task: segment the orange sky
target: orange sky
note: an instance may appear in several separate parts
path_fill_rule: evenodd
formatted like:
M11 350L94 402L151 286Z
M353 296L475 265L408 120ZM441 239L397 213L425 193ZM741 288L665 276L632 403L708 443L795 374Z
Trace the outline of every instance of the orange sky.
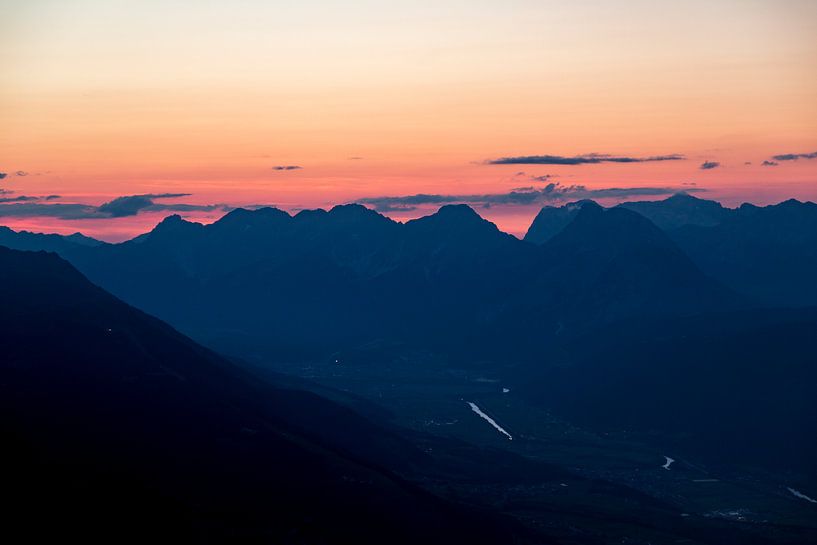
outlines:
M46 203L103 203L121 195L191 193L162 203L247 205L274 204L293 210L381 196L502 194L519 187L543 186L530 177L550 174L562 186L696 188L731 205L744 201L767 203L791 197L817 200L817 159L778 161L778 166L760 166L774 155L817 152L817 3L806 0L694 0L682 3L635 1L378 2L282 1L238 1L0 0L3 16L0 22L0 164L2 197L61 195ZM1 203L0 224L36 230L86 233L117 241L142 231L170 212L147 210L122 218L69 219L4 213ZM566 165L489 165L485 161L502 157L545 155L572 157L590 152L637 158L682 153L684 161ZM493 206L479 211L513 233L523 232L541 202L523 206ZM219 216L219 210L184 214L205 220ZM275 171L275 165L299 165L299 170ZM397 217L410 217L434 208L422 207ZM705 161L721 163L716 169L700 170Z

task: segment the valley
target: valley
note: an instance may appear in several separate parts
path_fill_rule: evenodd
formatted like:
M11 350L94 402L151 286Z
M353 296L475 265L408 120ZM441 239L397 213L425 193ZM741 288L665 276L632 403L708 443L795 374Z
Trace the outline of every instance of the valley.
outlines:
M817 510L812 504L791 494L786 487L808 480L784 467L774 472L746 466L711 465L690 455L673 451L671 459L662 446L674 440L657 432L649 434L619 429L595 430L579 427L511 391L502 392L509 382L485 363L483 368L453 368L427 353L385 362L358 361L351 359L303 364L275 365L276 371L303 377L325 387L364 397L388 410L390 421L404 428L445 438L464 441L491 450L507 450L530 459L562 467L590 482L612 483L654 499L679 518L669 526L685 535L695 535L697 520L716 521L738 526L771 542L807 543L817 537ZM456 495L478 502L489 497L491 504L534 524L550 524L536 519L536 514L560 512L568 505L573 509L610 510L610 501L592 489L588 482L562 479L566 482L506 486L496 485L488 489L463 487L455 488ZM639 526L614 524L606 530L619 538L626 535L635 543L651 534ZM513 441L493 427L464 400L472 400L513 437ZM453 492L442 482L431 488L440 493ZM653 514L657 525L664 527L666 514ZM575 526L582 526L581 517L576 513ZM263 370L253 369L263 377Z

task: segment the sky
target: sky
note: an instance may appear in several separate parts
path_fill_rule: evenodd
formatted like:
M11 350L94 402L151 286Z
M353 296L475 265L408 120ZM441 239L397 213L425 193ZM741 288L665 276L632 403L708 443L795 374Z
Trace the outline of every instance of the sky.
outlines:
M148 230L172 212L197 221L211 222L233 207L272 205L291 211L359 201L400 220L424 215L449 202L466 202L507 232L523 234L539 207L592 197L605 203L662 198L682 189L734 206L746 201L764 205L791 198L817 201L817 1L803 0L434 1L234 0L0 0L0 225L43 232L81 232L107 240L122 240Z

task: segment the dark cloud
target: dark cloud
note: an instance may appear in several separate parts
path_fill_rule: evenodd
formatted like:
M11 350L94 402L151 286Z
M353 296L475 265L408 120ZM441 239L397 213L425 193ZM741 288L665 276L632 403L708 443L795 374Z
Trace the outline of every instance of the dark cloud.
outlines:
M16 176L21 177L28 176L29 173L25 171L19 170L21 171L16 171L15 174Z
M810 153L786 154L776 155L771 158L777 161L795 161L801 159L806 159L808 160L817 158L817 152L813 152Z
M0 198L0 203L24 202L28 202L40 200L40 197L24 196L18 196L16 197L4 197Z
M135 215L141 210L155 206L154 199L175 198L190 196L190 194L184 193L166 193L164 194L149 194L126 196L119 197L98 207L98 212L114 217L122 217Z
M546 174L545 175L533 176L532 175L530 179L534 181L541 182L548 182L552 177L553 179L554 175Z
M180 203L163 204L154 202L156 199L175 198L188 196L191 194L179 193L166 193L162 194L145 194L119 197L99 206L69 203L46 203L35 202L40 200L49 201L60 198L57 194L40 197L5 199L0 199L0 213L0 217L26 217L45 216L68 220L79 219L101 219L133 216L145 211L163 211L184 212L221 210L226 212L232 209L224 204L203 205Z
M765 160L761 163L761 166L777 166L780 164L779 163L775 161Z
M698 167L702 170L709 170L717 168L721 166L722 165L718 162L714 161L707 161L703 163Z
M401 204L394 204L396 205L381 203L383 204L375 205L374 207L377 211L383 213L404 212L408 212L416 210L417 206Z
M360 156L351 156L353 157L349 157L348 160L363 160L364 158Z
M248 210L257 210L267 208L271 208L275 209L282 210L278 205L271 203L266 203L264 204L244 204L236 208ZM227 205L216 205L218 206L222 206L228 209Z
M550 181L554 178L560 177L559 175L553 174L545 174L539 175L529 174L523 171L521 171L514 174L512 178L526 178L527 181L534 182L545 183Z
M36 196L21 195L13 197L3 196L13 194L16 192L0 188L0 203L19 203L34 202L44 200L52 200L60 197L58 195Z
M650 187L616 188L586 189L582 186L569 186L578 188L580 189L573 193L567 192L572 196L586 199L599 198L625 198L633 196L653 196L672 195L678 192L678 188L666 187ZM699 188L693 189L686 189L685 192L705 192L707 189Z
M7 177L7 173L3 172L0 172L0 179L3 179Z
M379 212L409 211L421 205L439 205L457 203L481 205L488 207L492 205L528 205L566 200L601 198L623 198L635 196L656 196L671 195L677 192L678 188L662 187L606 188L591 189L581 185L566 186L556 183L550 183L541 188L527 187L514 189L506 193L462 195L422 194L399 196L372 197L360 199L356 202L369 205ZM705 190L694 188L686 191L700 192Z
M636 163L668 161L686 160L683 155L677 154L643 157L616 156L608 154L601 154L593 153L575 156L541 155L525 156L505 157L487 161L488 164L496 165L511 164L536 164L559 165L574 165L608 163Z
M279 171L284 171L299 170L303 168L303 167L296 165L277 165L272 167L272 170Z
M88 205L78 204L44 204L36 203L6 204L0 205L0 217L53 217L63 219L77 219L96 218L107 217L101 215L96 212L96 207Z

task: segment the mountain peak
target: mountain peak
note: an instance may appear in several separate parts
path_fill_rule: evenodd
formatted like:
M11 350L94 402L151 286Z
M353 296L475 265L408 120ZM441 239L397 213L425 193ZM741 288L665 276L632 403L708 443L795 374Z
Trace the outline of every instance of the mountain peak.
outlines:
M154 241L169 235L172 238L184 237L198 232L205 227L201 224L187 221L177 214L173 214L165 218L158 224L154 228L149 234L148 239Z
M791 198L781 202L776 206L783 208L794 208L802 206L804 203L794 198Z
M441 206L438 210L437 214L466 214L472 216L479 216L472 207L466 204L448 204Z
M650 308L650 313L675 312L695 312L734 304L738 301L730 291L705 276L662 230L641 214L622 207L608 208L584 207L564 229L542 246L542 252L548 262L556 264L555 282L564 282L566 290L575 290L574 297L589 307L595 306L606 320L617 319L631 312Z
M407 222L406 225L416 226L425 225L443 225L449 227L467 225L493 224L483 218L471 207L465 204L449 204L440 207L436 212Z
M568 203L559 207L551 206L547 206L542 208L534 219L523 240L537 244L543 244L560 232L584 209L592 210L596 209L600 210L603 208L593 200L587 199L577 201Z
M680 191L675 193L666 199L666 201L699 201L704 200L690 194L689 192L685 191Z
M88 246L99 246L105 243L91 237L86 236L79 232L74 233L63 237L67 240L79 245Z
M552 243L557 245L562 244L578 244L605 247L617 246L622 244L628 245L645 242L656 243L660 245L671 245L669 238L647 218L638 213L625 208L617 207L606 209L600 206L583 206L575 215L572 221L559 233L553 237Z
M632 201L619 204L616 208L631 210L647 218L660 228L666 230L676 229L687 225L704 226L711 226L721 224L734 210L725 208L717 201L699 198L684 191L674 194L666 199L654 201Z
M188 229L193 226L197 226L201 227L201 224L190 222L184 219L178 214L174 214L164 218L162 221L157 224L151 232L153 233L160 232L164 232L177 231L181 229Z
M345 204L336 205L330 209L329 213L336 215L368 215L373 211L361 204L357 203L351 203Z
M166 217L158 224L157 224L156 228L162 226L166 227L183 223L188 223L178 214L174 214Z
M574 208L577 212L576 217L597 217L605 213L606 209L594 201L590 200L591 201L580 201L574 204Z
M426 216L407 222L407 226L417 227L422 226L433 226L447 230L458 229L464 228L469 230L489 227L493 230L499 231L494 224L483 218L470 206L463 204L443 205L438 211L430 215Z
M232 227L240 227L247 228L261 224L267 224L281 222L291 219L291 217L287 212L274 207L263 207L255 209L236 208L220 218L210 226L215 228Z
M409 221L405 225L405 229L429 248L439 247L440 244L451 244L469 246L491 244L511 239L516 240L513 236L500 231L495 224L481 217L474 209L467 205L446 205L440 208L436 213Z
M226 218L247 217L279 217L290 216L287 212L276 207L270 206L251 209L238 207L232 210L220 218L219 222Z
M591 199L582 199L582 200L571 202L564 205L561 207L572 210L575 209L577 210L586 207L594 208L598 209L602 209L603 207L595 201Z
M439 208L439 210L431 216L448 221L471 221L475 220L480 221L485 221L473 208L465 204L448 204Z

